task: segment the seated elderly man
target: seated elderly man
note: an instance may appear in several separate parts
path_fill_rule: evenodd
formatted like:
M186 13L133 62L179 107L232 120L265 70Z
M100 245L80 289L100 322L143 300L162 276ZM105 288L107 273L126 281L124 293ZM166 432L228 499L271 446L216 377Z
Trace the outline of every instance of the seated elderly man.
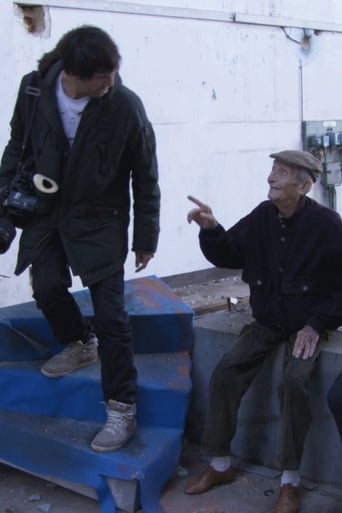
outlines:
M274 160L268 179L269 189L268 198L227 231L216 220L210 207L189 195L189 199L197 205L188 215L188 222L194 221L200 226L199 241L204 256L215 266L242 270L242 278L250 287L250 300L254 321L244 327L235 345L219 362L211 376L207 422L203 439L203 451L211 458L205 470L186 485L185 494L202 494L217 485L234 482L235 472L230 459L230 446L236 430L238 409L242 398L262 364L275 348L285 343L285 351L282 379L278 389L281 409L279 459L282 471L279 495L275 507L276 513L298 513L300 509L299 470L305 440L310 423L308 383L329 330L333 330L342 324L342 224L340 215L306 196L322 170L321 162L308 152L286 150L270 155Z

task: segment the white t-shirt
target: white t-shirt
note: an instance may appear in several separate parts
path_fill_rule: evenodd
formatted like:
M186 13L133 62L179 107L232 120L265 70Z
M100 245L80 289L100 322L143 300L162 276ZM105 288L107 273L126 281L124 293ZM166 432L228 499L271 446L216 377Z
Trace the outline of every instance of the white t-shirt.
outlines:
M73 99L68 97L64 92L62 85L61 77L63 72L59 75L56 86L56 91L57 99L59 110L63 124L65 134L69 141L70 147L74 140L81 117L83 111L89 101L89 97L86 97L78 99Z

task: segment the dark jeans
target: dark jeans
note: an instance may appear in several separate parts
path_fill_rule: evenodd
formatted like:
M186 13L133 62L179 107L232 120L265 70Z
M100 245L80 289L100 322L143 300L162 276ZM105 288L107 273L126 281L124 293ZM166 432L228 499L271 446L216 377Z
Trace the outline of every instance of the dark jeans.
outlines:
M328 403L332 413L335 419L340 435L342 442L342 372L341 372L330 389L328 393Z
M230 445L236 431L238 410L242 398L267 356L271 354L277 346L285 342L285 350L283 378L278 390L281 407L280 442L280 460L282 469L299 469L305 438L308 431L311 419L309 405L308 382L320 352L321 343L319 343L314 356L306 360L294 358L291 353L295 337L286 340L277 333L255 322L244 327L237 342L233 347L231 351L225 354L214 370L210 383L210 393L207 423L203 439L203 450L211 456L222 456L230 454Z
M111 398L123 402L135 402L137 393L137 372L133 362L133 351L132 332L128 316L124 308L124 274L123 269L118 272L107 277L89 286L94 312L94 329L99 341L99 354L101 362L101 371L103 395L106 401ZM67 289L72 285L72 280L64 249L57 233L44 248L31 267L31 274L33 293L37 305L49 322L59 343L67 344L78 339L85 340L92 327L90 321L83 318L80 309L73 296Z

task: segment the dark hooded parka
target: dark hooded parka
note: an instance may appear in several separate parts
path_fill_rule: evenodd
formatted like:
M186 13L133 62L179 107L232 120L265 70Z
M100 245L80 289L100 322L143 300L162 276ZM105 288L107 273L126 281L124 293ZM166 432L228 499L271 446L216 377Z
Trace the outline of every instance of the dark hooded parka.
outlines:
M27 154L33 153L37 172L54 180L59 186L58 192L50 195L51 203L47 214L35 214L27 222L22 232L15 273L19 274L30 265L51 235L58 229L73 274L81 277L84 285L89 285L117 271L123 266L128 250L128 230L130 210L130 186L133 193L133 251L154 252L158 242L160 197L154 133L139 97L123 85L118 75L115 84L102 98L91 98L83 111L74 142L71 148L64 133L56 99L55 84L61 69L61 63L55 63L38 83L40 94L30 133ZM0 187L8 186L16 171L30 108L33 99L25 92L26 86L36 82L38 75L34 72L23 77L11 123L11 137L3 155L0 171Z

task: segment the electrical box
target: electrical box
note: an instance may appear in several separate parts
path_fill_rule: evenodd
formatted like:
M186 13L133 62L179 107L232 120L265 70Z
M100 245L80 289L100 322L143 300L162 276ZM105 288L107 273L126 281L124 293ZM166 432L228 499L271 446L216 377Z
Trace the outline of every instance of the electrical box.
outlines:
M329 121L304 121L302 125L303 146L304 150L310 152L322 161L323 168L323 173L321 179L322 185L327 187L340 185L342 180L342 120L331 120Z

